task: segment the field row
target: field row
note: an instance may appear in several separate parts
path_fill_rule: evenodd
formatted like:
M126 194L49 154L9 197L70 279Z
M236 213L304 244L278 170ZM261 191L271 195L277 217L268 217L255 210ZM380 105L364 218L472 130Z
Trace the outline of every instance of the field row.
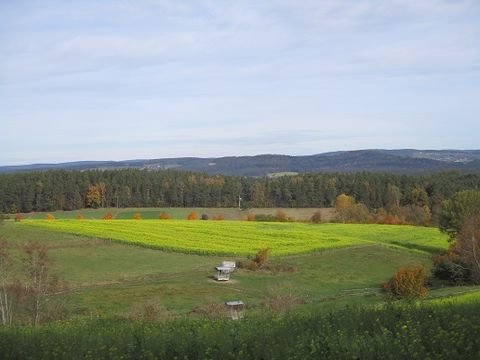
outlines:
M272 256L279 256L312 252L345 247L381 243L411 249L417 251L434 253L447 247L447 237L436 229L420 227L383 225L343 224L327 224L317 225L301 223L272 223L225 221L219 222L197 221L156 221L116 220L110 221L88 220L73 220L36 221L22 221L18 226L33 226L71 234L107 239L163 250L210 255L252 255L262 248L269 248Z

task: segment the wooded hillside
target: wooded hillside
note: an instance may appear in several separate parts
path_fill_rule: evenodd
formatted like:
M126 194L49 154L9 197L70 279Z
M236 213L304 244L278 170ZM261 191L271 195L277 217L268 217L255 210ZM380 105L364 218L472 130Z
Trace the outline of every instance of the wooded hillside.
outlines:
M127 169L125 170L57 171L37 172L0 175L0 212L9 213L39 211L72 210L89 207L238 207L238 195L242 197L242 207L327 207L332 206L337 196L344 193L354 197L356 201L364 204L370 209L389 208L408 205L429 206L434 216L438 212L441 202L461 190L480 188L480 175L449 172L432 175L416 176L368 173L342 174L338 173L328 174L319 173L273 178L255 178L214 175L171 170L157 171Z

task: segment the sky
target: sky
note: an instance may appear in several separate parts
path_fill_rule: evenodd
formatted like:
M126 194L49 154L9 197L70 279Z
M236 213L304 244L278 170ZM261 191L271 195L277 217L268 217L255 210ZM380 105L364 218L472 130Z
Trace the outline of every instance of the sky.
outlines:
M187 156L210 157L237 155L274 154L302 155L344 150L383 148L454 149L480 149L480 0L278 0L266 1L81 0L0 0L0 165L9 165L89 160L149 159Z

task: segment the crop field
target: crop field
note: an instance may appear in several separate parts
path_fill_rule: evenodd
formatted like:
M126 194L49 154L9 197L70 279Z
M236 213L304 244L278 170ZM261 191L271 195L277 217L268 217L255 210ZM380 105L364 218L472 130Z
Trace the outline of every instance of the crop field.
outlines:
M446 235L440 233L437 229L411 226L342 224L326 224L318 225L299 223L271 223L228 221L195 221L177 220L173 221L149 220L114 220L110 221L90 220L70 220L36 221L22 221L19 226L33 226L55 231L84 236L112 240L157 249L186 253L206 255L250 255L262 248L268 248L273 256L280 256L315 252L330 249L367 245L378 243L394 247L406 248L413 251L434 253L447 247Z

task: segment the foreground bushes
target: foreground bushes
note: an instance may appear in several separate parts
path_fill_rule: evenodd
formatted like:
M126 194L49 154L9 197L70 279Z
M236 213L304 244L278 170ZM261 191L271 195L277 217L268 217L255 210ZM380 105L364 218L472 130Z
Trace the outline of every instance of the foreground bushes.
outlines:
M117 320L96 320L54 324L38 328L0 328L0 354L3 359L35 358L44 359L99 359L116 358L154 359L344 359L463 359L476 358L480 352L480 322L479 301L465 304L443 304L423 306L391 306L381 309L347 309L328 314L319 313L299 314L282 317L264 317L246 318L241 321L221 320L198 320L180 319L158 323L146 322L142 323Z

